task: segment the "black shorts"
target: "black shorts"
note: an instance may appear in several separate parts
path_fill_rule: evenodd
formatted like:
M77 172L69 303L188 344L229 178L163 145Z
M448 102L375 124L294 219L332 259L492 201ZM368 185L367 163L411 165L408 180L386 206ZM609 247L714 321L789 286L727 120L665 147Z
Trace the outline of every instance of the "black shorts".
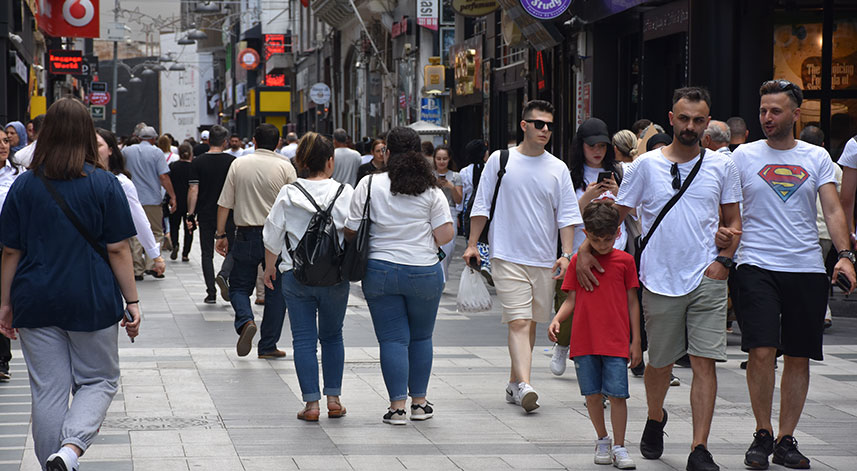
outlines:
M830 287L829 278L823 273L796 273L771 271L754 266L743 264L730 276L733 304L742 334L742 350L746 352L756 347L776 347L779 353L794 357L810 358L819 361L823 359L823 342L824 320Z

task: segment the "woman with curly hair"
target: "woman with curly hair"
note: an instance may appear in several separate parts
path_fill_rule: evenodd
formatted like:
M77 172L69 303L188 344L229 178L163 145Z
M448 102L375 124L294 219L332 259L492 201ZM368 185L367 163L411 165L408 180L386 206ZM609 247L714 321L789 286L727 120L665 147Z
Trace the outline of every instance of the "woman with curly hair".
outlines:
M432 334L443 287L443 275L437 254L438 247L452 240L454 233L447 199L438 186L429 164L421 154L420 139L415 130L398 126L388 133L385 171L371 175L357 183L346 224L346 238L353 238L359 227L368 193L371 218L368 264L362 286L380 347L381 368L391 404L382 419L387 424L402 425L406 423L406 398L412 396L410 420L424 420L432 417L433 409L426 397L432 362Z

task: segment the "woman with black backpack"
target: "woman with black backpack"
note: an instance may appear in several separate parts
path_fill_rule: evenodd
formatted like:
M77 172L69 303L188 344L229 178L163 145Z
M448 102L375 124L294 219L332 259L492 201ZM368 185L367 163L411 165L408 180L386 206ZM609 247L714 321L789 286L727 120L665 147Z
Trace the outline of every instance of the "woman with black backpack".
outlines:
M296 415L299 420L314 421L319 420L321 392L327 396L328 418L344 417L346 410L340 401L344 361L344 349L342 331L349 293L349 282L341 279L339 272L344 227L354 188L347 184L341 184L331 179L334 166L334 148L330 141L317 133L309 132L303 136L297 149L295 159L299 174L309 175L281 188L264 226L263 239L266 250L266 270L264 275L265 285L273 290L274 269L282 273L283 291L289 314L295 366L305 407ZM324 382L323 392L319 390L317 346L320 341L322 349L322 374ZM325 260L308 259L314 252L321 253ZM323 266L330 268L327 273L318 274L317 269ZM278 255L283 259L277 264Z

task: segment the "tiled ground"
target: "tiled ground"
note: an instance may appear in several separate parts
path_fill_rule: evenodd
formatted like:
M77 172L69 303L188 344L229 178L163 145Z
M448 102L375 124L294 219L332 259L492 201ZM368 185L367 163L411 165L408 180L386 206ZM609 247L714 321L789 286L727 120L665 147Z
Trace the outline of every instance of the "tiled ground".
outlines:
M541 408L529 417L502 399L508 369L505 334L496 313L460 315L454 311L457 276L448 283L435 334L435 358L429 398L438 410L434 419L397 428L381 423L386 394L379 369L377 344L358 284L354 284L345 329L347 361L343 387L347 417L335 420L324 417L315 425L294 419L301 405L297 380L291 360L271 361L236 357L230 305L221 301L215 306L201 304L204 289L197 259L190 263L168 262L167 279L139 281L145 316L142 335L135 344L120 342L122 385L95 444L82 459L82 470L114 471L352 469L382 470L413 469L593 469L591 450L594 436L571 367L563 377L553 377L548 370L549 350L546 337L540 334L535 354L533 383L541 395ZM839 317L827 337L825 362L814 363L810 397L797 434L802 450L813 458L813 469L857 470L853 441L857 428L857 318ZM737 336L730 336L730 361L719 367L719 392L710 448L723 469L742 469L743 452L751 439L752 421ZM676 369L683 385L671 389L667 402L670 418L665 456L659 461L644 461L636 447L645 419L643 380L632 378L629 405L629 448L640 470L684 469L690 439L689 370ZM11 382L0 384L0 470L38 471L29 430L30 398L24 363L15 343ZM836 314L855 315L854 302L838 302ZM291 353L287 326L280 346ZM455 260L451 273L461 272L461 264Z

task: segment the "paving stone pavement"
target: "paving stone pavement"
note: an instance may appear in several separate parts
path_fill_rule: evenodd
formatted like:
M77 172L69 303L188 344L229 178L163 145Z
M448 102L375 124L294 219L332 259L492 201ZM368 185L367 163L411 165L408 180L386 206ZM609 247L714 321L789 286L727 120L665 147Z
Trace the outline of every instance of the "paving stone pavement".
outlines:
M592 460L594 434L570 364L564 376L552 377L548 367L551 351L543 327L534 354L533 386L539 391L541 408L528 417L519 407L505 403L503 392L508 375L506 331L500 323L497 306L491 313L457 314L454 300L463 263L454 258L435 330L435 357L428 397L436 406L435 418L397 428L380 422L387 403L371 321L358 284L353 284L345 326L346 358L342 401L349 411L344 418L305 423L294 419L302 405L291 353L287 323L279 347L288 352L288 360L266 360L236 356L231 306L220 299L217 305L203 305L204 285L195 248L190 263L169 262L166 279L138 281L144 317L141 335L134 344L120 337L122 384L95 443L82 458L81 471L266 470L366 470L597 469ZM857 433L857 325L855 303L839 298L834 326L826 337L825 361L812 364L812 382L808 401L796 435L802 451L812 458L813 469L856 470L854 440ZM743 452L749 444L754 425L741 362L738 335L729 336L729 361L718 366L719 391L709 447L722 469L742 469ZM641 458L637 444L645 421L645 396L642 378L630 378L628 447L640 470L684 470L691 433L689 399L690 369L675 369L683 384L670 390L665 407L670 413L664 458L650 462ZM0 470L38 471L29 424L30 398L26 369L17 342L13 343L12 380L0 385Z

